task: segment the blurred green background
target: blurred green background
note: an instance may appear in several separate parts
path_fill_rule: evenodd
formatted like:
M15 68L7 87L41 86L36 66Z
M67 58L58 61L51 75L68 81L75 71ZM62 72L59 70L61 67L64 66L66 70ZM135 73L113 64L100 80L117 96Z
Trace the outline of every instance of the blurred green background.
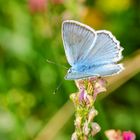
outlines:
M33 140L37 134L63 105L69 98L69 94L77 90L73 81L63 81L66 72L66 70L58 66L46 63L46 59L52 60L58 64L61 64L69 67L64 52L61 36L61 24L64 19L72 19L80 21L92 27L97 30L104 29L109 30L120 40L121 44L124 48L123 55L127 57L140 48L140 0L6 0L8 1L0 0L0 140ZM124 130L131 130L135 132L137 136L137 140L140 140L140 74L138 74L116 91L98 103L97 108L100 112L97 119L103 130L98 134L96 139L105 140L103 133L104 130L112 128ZM74 118L74 114L73 116L56 137L55 140L63 140L70 139L71 135L74 130L73 122ZM62 85L56 94L52 94L62 80ZM62 120L66 115L68 114L62 114Z

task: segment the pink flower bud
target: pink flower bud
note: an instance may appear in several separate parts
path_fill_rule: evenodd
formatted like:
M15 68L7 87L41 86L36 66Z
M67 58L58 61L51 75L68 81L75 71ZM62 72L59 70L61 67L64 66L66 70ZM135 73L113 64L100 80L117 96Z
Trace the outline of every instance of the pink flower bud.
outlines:
M101 129L102 128L98 125L99 124L95 122L91 124L92 128L91 135L92 133L92 136L96 135Z
M83 133L86 135L88 135L90 131L90 127L89 129L88 124L87 120L84 124L83 129Z
M85 89L82 89L79 94L79 102L84 104L88 106L89 105L90 107L93 103L93 98L90 94L89 96L87 92Z
M97 95L102 92L105 92L106 90L106 81L105 80L100 78L101 79L97 79L94 85L94 93L93 97L94 95L94 100L96 100Z
M83 89L82 88L79 94L79 101L82 102L84 101L85 97L85 90Z
M117 131L113 129L105 131L105 134L108 139L109 140L124 140L122 138L122 134L120 130L117 130Z
M98 113L96 109L94 108L92 108L89 113L88 116L88 122L91 122L93 119Z
M136 137L134 133L130 131L124 131L122 135L123 135L123 140L135 140Z
M78 138L76 133L75 131L72 135L71 140L78 140Z
M84 89L84 80L76 80L75 82L77 87L79 90Z

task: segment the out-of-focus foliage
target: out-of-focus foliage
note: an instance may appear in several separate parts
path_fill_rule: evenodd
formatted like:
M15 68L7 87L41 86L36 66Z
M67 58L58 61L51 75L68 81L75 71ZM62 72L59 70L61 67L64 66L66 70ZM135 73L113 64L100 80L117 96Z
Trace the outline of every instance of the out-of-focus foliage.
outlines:
M123 55L126 57L132 53L140 47L140 0L68 0L6 0L8 1L1 0L0 3L0 140L30 140L34 138L39 131L69 98L69 93L76 91L75 84L71 81L64 81L63 80L66 70L63 68L47 63L45 59L49 59L57 63L68 66L65 56L61 36L61 24L64 19L74 19L85 23L98 30L101 29L105 29L110 30L120 41L124 49ZM100 113L96 119L102 127L102 132L96 137L99 139L105 139L103 135L103 130L112 128L126 130L130 129L136 133L138 139L140 139L140 113L139 109L140 103L140 75L138 74L119 89L116 92L100 102L97 107ZM73 120L70 120L57 137L56 140L63 140L70 139L70 136L73 131ZM61 81L63 82L57 93L53 94L54 91Z

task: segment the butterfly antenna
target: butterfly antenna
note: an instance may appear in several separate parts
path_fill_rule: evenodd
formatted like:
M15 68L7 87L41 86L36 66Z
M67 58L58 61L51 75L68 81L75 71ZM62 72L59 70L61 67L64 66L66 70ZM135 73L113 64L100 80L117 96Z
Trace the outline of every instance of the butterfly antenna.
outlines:
M62 80L54 91L53 94L56 94L61 86L64 80Z
M65 66L60 64L58 64L50 60L46 59L46 63L47 62L51 64L58 65L56 66L62 67L68 70L69 69Z

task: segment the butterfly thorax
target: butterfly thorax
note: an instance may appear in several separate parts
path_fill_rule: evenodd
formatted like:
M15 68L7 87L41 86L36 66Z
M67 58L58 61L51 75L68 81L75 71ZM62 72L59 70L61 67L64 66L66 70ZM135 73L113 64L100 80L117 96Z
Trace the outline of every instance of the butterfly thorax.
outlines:
M82 65L84 64L80 65L75 65L70 68L71 70L71 72L82 72L86 71L94 66Z
M65 75L65 79L70 80L79 79L89 77L89 73L87 72L94 66L80 65L73 65L68 71L66 77Z

